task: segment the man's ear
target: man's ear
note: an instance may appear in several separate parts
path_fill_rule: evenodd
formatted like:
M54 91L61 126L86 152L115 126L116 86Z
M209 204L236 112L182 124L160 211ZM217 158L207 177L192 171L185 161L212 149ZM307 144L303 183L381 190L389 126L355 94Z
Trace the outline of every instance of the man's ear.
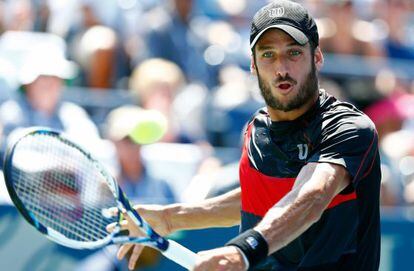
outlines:
M314 60L316 69L319 71L322 69L324 62L324 58L321 50L319 46L315 49Z
M255 60L253 55L251 55L250 71L252 73L250 74L257 75L256 68Z

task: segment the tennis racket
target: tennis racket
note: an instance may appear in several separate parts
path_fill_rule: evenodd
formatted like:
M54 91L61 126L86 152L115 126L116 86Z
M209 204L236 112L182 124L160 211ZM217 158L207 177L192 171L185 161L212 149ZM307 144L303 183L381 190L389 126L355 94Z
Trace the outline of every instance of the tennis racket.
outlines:
M195 264L196 254L174 241L160 236L151 227L133 208L113 177L105 169L91 154L59 132L43 128L33 128L21 136L8 146L4 162L4 172L7 189L14 204L25 219L39 231L53 241L65 246L77 249L96 249L110 244L137 243L155 248L168 258L190 270ZM122 219L122 211L126 212L141 230L145 233L146 237L131 237L122 234L120 223ZM106 225L116 222L115 230L110 233L106 231ZM120 210L115 218L109 208L116 207Z

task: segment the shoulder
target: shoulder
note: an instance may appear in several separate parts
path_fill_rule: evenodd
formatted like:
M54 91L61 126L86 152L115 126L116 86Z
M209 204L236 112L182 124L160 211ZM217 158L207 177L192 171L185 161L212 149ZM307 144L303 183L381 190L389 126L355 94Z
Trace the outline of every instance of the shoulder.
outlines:
M266 123L268 121L269 117L269 115L266 107L261 107L263 108L258 109L253 115L249 122L250 123Z
M251 127L255 126L266 125L267 122L269 117L266 106L259 109L254 113L245 126L243 130L245 136Z
M375 131L375 125L369 117L353 105L353 104L339 100L332 96L326 93L325 99L321 106L321 110L319 116L322 125L322 129L331 129L335 127L337 128L348 129L352 128L352 129L364 131Z
M329 105L320 115L320 132L322 137L322 141L325 140L335 139L335 142L340 143L350 142L351 141L360 142L360 144L371 144L378 137L375 125L369 117L359 110L353 105L349 103L336 100L336 101Z

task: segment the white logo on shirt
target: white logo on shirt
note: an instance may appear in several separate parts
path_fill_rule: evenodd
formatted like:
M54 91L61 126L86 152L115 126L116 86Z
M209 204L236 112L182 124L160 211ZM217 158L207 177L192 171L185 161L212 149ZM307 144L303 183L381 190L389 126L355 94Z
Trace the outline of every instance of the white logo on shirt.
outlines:
M285 12L284 7L280 7L278 8L273 8L269 10L269 16L270 18L274 18L283 16Z
M298 144L297 146L299 150L298 158L301 160L303 160L307 158L308 154L308 145L306 144Z

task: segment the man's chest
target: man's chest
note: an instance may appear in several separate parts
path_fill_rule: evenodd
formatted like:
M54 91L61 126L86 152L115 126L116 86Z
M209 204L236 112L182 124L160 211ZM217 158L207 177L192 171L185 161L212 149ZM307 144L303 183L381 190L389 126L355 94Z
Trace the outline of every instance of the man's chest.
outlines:
M318 135L313 133L311 129L305 129L301 127L292 127L283 131L274 132L267 127L261 126L254 126L252 125L247 132L244 148L245 155L245 159L248 159L250 166L268 176L281 177L296 177L302 167L306 164L308 159L314 153Z

